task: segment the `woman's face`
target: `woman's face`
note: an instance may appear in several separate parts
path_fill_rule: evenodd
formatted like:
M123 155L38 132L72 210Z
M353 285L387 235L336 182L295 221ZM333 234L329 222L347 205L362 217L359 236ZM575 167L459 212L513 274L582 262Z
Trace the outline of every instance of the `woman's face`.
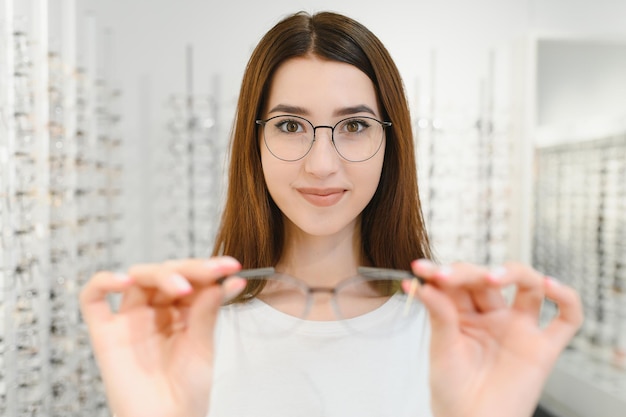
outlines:
M316 140L308 154L300 160L290 162L277 159L267 148L260 133L261 158L265 180L271 196L286 218L287 227L295 227L306 234L316 236L326 236L352 231L360 214L375 193L379 182L384 158L385 140L374 157L362 162L349 162L339 156L331 141L331 129L319 128L316 132ZM314 125L334 126L339 121L352 116L371 117L382 120L373 83L363 72L351 65L307 56L287 60L277 69L272 80L264 120L279 115L290 115L304 117ZM295 125L286 127L292 129Z

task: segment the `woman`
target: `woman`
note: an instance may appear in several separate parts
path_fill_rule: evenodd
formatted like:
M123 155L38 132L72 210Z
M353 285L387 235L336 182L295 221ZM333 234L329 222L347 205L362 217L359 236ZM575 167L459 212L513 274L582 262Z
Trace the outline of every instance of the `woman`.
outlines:
M409 113L399 73L381 42L362 25L342 15L297 13L282 20L264 36L253 53L244 76L234 129L227 201L213 257L134 266L125 274L99 273L83 288L81 304L112 409L118 417L231 416L530 416L554 361L582 322L580 302L572 289L514 262L494 271L468 264L438 266L432 262L419 205ZM361 266L410 271L424 283L418 286L415 279L405 279L401 286L410 297L393 295L397 278L365 285ZM558 304L561 313L543 330L536 324L544 295ZM273 267L281 274L253 273L246 280L235 276L241 268ZM107 293L123 292L120 310L113 314L106 301ZM501 287L516 285L517 295L510 306L502 297ZM381 317L392 315L392 323L379 326ZM408 315L400 316L401 305L409 306Z

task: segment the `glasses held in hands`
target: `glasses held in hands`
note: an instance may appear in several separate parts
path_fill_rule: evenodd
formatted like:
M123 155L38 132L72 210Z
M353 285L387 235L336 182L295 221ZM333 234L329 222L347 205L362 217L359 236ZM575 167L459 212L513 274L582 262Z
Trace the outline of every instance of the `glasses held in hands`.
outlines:
M246 320L237 320L238 330L262 337L282 337L297 331L303 323L316 322L315 326L325 326L324 322L329 323L339 321L348 333L369 337L381 337L395 333L414 322L416 316L423 313L422 305L414 296L420 280L408 271L367 267L359 267L357 275L343 280L333 287L312 287L303 281L270 267L239 271L236 276L246 279L248 284L242 293L228 304L244 304L241 311ZM405 293L402 288L403 281L410 281L409 292Z

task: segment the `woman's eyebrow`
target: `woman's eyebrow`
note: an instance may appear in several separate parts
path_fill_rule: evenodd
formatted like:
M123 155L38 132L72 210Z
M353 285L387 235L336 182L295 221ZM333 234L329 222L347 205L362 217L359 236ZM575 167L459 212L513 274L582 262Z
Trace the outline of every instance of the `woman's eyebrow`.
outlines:
M374 116L378 116L377 115L372 108L364 104L359 104L361 105L350 106L338 109L334 111L333 116L338 117L345 116L349 116L353 114L360 113L368 113ZM271 109L268 113L286 113L290 114L306 116L310 114L306 108L298 106L283 104L278 104Z
M361 105L351 106L339 109L338 109L332 114L335 116L349 116L353 114L360 113L368 113L374 116L377 116L373 109L366 105L362 104Z
M298 115L302 115L304 116L309 115L309 113L306 109L302 107L284 104L278 104L269 111L268 113L285 113Z

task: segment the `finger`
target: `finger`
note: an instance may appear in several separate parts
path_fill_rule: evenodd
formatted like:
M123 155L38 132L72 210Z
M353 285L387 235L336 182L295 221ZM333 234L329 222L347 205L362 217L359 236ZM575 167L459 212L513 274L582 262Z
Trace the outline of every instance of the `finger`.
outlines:
M438 349L450 347L457 338L459 334L459 314L456 308L454 301L441 290L429 284L419 285L416 292L416 297L420 299L429 312L429 318L431 326L431 349ZM410 291L411 283L406 280L403 284L403 288L408 294Z
M174 260L165 262L164 266L184 276L194 284L204 285L213 283L218 279L235 273L241 269L241 265L239 261L229 256L221 256L207 259L194 259Z
M506 302L501 292L500 288L494 288L490 282L492 276L498 272L485 267L467 263L458 263L453 266L446 281L451 285L460 288L464 288L468 293L473 306L473 311L486 313L502 309L507 307Z
M154 305L163 305L170 304L175 300L186 296L192 293L193 288L189 280L171 268L164 266L164 264L141 264L130 267L128 274L136 284L124 294L120 308L120 312L137 307L137 306L149 304Z
M167 293L176 294L179 290L188 291L188 284L209 284L224 276L238 271L241 267L240 263L231 257L218 257L207 259L188 259L167 261L163 263L141 264L132 266L129 271L129 275L133 276L138 284L142 284L151 287L160 288ZM181 275L185 280L180 280Z
M206 259L190 259L169 261L162 263L136 265L130 268L129 272L138 286L127 293L122 301L120 311L147 304L156 305L165 305L185 299L189 300L194 288L212 284L219 278L235 273L241 269L241 264L232 257L223 256Z
M441 269L446 268L436 264L432 261L428 259L418 259L413 261L411 265L413 273L429 282L434 282L441 277L439 274Z
M439 287L439 290L445 293L448 298L453 301L456 308L459 313L475 313L478 309L475 304L471 292L463 288L459 288Z
M471 296L474 304L477 310L484 313L490 312L506 308L507 306L506 301L500 289L487 286L480 288L471 289Z
M456 307L459 312L469 312L482 311L481 308L486 308L489 298L481 297L475 298L472 290L480 286L485 287L487 270L470 264L458 263L448 266L439 266L427 260L422 259L415 261L412 265L414 274L423 278L427 281L435 285L454 301ZM483 305L477 304L484 301Z
M136 285L134 285L127 289L123 294L119 307L118 312L123 313L135 307L149 304L150 300L154 299L155 295L158 291L153 287L148 288ZM170 299L174 299L171 296Z
M133 284L132 278L125 274L118 274L110 272L97 272L83 288L79 297L82 314L87 324L110 320L113 315L111 308L107 299L107 294L123 292Z
M490 281L501 287L512 284L516 286L516 293L512 304L512 308L523 313L532 315L538 320L545 293L544 288L544 276L537 271L530 267L519 263L510 262L503 267L499 269L499 273L490 275Z
M216 286L208 286L200 289L195 299L190 308L188 320L188 332L190 336L195 343L203 352L208 353L212 352L215 326L222 299L222 292L220 287Z
M544 283L545 293L548 298L555 302L559 310L558 316L550 322L544 331L551 339L557 341L561 347L565 346L576 333L580 327L583 321L583 315L582 306L579 294L572 288L559 282L553 278L545 278Z
M214 329L220 307L225 301L233 298L246 287L246 280L239 278L228 278L221 287L215 286L210 286L202 288L191 306L189 314L189 334L204 350L211 351L213 344Z
M143 285L160 289L167 294L176 295L180 293L188 293L191 288L191 284L206 285L213 283L218 279L236 272L241 269L241 264L233 258L224 256L207 259L192 259L169 261L163 263L145 264L136 265L130 268L129 273L139 285Z
M412 263L414 273L422 277L431 282L436 282L438 286L463 287L484 286L490 271L484 267L468 263L457 262L450 265L439 266L427 260L421 259Z

